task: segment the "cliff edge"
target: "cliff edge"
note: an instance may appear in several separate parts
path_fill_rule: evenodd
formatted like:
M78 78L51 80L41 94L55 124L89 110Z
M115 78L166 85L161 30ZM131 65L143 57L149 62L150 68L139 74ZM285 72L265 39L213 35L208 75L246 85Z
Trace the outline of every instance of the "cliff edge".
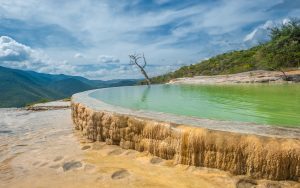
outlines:
M109 112L104 109L100 110L94 110L84 105L73 100L71 105L72 111L72 117L75 129L82 131L83 135L93 141L103 141L110 145L118 145L125 149L133 149L141 152L145 151L164 159L172 159L178 164L182 164L220 169L230 172L235 175L245 175L260 179L262 178L274 180L289 180L300 181L300 140L291 138L279 138L249 134L235 133L177 124L128 115L121 114L114 112Z

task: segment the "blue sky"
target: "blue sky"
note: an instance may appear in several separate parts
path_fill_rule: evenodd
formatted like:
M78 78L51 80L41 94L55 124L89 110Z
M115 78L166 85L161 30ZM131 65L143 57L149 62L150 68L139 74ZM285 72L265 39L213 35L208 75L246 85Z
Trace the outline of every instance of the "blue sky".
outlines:
M94 79L140 78L140 74L136 68L129 65L128 54L144 52L150 66L148 68L149 74L153 76L174 70L183 65L196 63L220 53L235 50L248 48L260 42L268 40L268 28L285 22L291 17L296 17L300 15L300 1L296 0L202 0L98 0L80 0L76 1L62 0L0 0L0 65L19 69L58 74L60 73L83 76Z

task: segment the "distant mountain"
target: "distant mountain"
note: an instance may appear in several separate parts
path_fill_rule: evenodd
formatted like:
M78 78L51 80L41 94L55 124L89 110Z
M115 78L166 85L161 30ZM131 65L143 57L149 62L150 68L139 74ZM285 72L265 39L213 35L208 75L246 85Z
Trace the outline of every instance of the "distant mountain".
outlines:
M32 103L44 100L54 100L69 97L73 94L79 92L92 89L108 87L125 86L130 85L134 85L139 81L134 79L122 80L111 80L107 81L97 80L90 80L83 77L76 76L62 75L64 74L56 75L39 73L32 71L26 71L2 67L0 65L0 107L21 107L26 105Z

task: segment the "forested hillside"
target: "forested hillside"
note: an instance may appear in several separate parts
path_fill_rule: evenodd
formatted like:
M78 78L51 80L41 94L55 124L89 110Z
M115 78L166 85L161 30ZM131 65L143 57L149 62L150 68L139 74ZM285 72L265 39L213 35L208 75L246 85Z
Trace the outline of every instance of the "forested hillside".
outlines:
M290 68L300 67L300 23L299 19L292 19L289 23L276 27L270 29L271 40L268 42L254 47L247 50L234 51L218 55L202 62L188 66L184 66L173 72L160 76L151 78L151 83L163 83L175 78L196 76L203 75L209 75L230 74L255 70L284 70Z
M111 80L107 81L97 80L90 80L82 77L76 76L71 76L60 74L61 75L56 75L39 73L31 71L26 71L1 67L0 65L0 107L21 107L31 103L42 101L54 100L69 97L73 94L79 92L92 89L99 88L119 86L134 85L137 83L137 80Z

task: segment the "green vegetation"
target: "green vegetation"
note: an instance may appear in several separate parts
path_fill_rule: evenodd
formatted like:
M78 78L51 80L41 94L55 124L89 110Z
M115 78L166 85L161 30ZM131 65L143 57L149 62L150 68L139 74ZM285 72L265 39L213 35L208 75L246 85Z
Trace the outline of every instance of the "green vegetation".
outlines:
M271 40L268 42L246 50L235 51L222 54L196 64L188 66L184 66L173 72L160 76L151 78L151 83L163 83L175 78L196 76L203 75L208 75L231 74L242 72L257 70L274 70L283 71L284 69L300 67L300 19L292 19L289 23L270 29Z
M62 99L62 101L67 102L71 101L71 97L66 98Z

